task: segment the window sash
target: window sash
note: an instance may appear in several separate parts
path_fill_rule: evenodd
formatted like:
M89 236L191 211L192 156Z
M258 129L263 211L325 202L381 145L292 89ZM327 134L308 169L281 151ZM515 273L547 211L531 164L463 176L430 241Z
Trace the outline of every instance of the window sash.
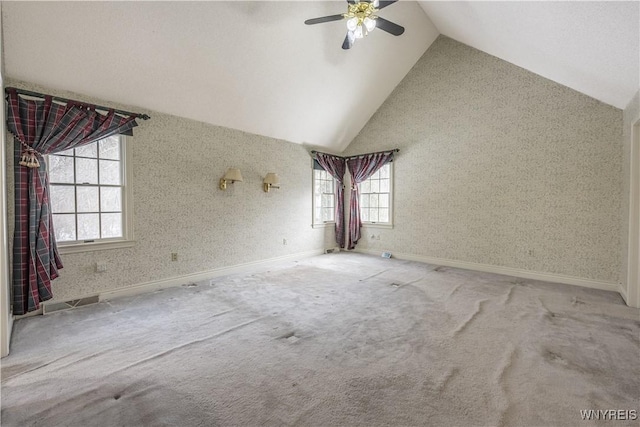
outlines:
M361 222L365 225L374 225L388 226L392 225L392 210L393 200L392 195L393 181L392 164L390 161L377 171L371 177L359 184L359 201L361 217Z
M47 156L55 156L73 159L72 163L68 166L72 171L74 183L50 181L50 187L73 188L73 201L74 211L52 212L54 222L57 215L73 216L75 240L61 240L57 242L60 249L91 246L95 249L100 249L99 245L104 243L113 245L128 240L131 227L127 212L127 201L130 197L129 190L126 186L126 140L121 134L118 138L118 150L117 155L118 159L114 159L115 155L107 152L107 156L103 158L101 154L102 149L100 141L82 147ZM78 180L77 159L90 159L95 161L96 183L75 182ZM78 190L84 188L95 188L97 195L96 210L92 208L88 210L80 210L78 203ZM96 215L97 219L96 237L80 239L78 235L80 231L79 217L87 219L90 217L80 217L84 215ZM101 183L101 162L118 162L118 171L117 178L121 184ZM103 209L103 188L120 188L119 210ZM120 217L119 230L119 236L103 237L108 234L104 221L104 216L118 213ZM81 154L86 153L91 145L95 145L94 155L78 155L78 150L82 150ZM68 252L76 252L74 249Z
M312 224L315 226L322 226L335 223L336 190L336 180L324 169L316 167L316 161L312 169L312 186L313 190L312 205Z

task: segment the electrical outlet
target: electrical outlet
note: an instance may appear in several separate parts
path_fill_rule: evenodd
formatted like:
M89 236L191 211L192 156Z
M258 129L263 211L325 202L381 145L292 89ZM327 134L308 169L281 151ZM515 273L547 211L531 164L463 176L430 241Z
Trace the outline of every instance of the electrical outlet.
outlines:
M98 272L98 273L107 271L107 266L106 262L102 261L98 261L100 262L96 262L95 271Z
M286 238L284 238L282 242L283 245L287 245L287 243L288 243Z
M178 261L178 253L171 253L171 261Z

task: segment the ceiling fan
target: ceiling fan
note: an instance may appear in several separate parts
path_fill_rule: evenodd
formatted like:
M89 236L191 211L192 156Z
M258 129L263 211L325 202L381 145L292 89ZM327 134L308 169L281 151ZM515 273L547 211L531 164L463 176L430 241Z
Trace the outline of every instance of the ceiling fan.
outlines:
M348 6L347 13L327 16L305 20L305 24L310 25L347 19L347 34L342 45L342 49L350 49L357 39L362 38L377 27L384 31L396 36L403 34L405 28L376 15L378 11L396 2L397 0L386 1L380 0L347 0Z

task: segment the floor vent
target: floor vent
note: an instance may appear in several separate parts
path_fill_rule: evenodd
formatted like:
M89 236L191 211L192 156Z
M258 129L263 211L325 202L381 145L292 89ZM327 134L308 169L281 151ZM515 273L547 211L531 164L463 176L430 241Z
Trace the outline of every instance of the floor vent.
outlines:
M339 248L335 247L337 248L333 248L325 249L325 254L329 254L339 252Z
M90 297L62 302L56 303L43 304L43 315L54 312L71 309L85 305L94 304L99 302L99 296L95 295Z

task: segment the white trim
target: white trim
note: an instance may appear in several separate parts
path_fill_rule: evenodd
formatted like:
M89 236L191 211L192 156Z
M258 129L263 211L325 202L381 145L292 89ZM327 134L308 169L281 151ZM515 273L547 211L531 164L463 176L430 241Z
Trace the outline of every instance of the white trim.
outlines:
M312 224L312 228L319 228L334 227L336 223L334 222L336 221L329 221L322 223Z
M640 308L640 117L632 126L631 132L630 161L629 217L628 255L627 266L627 288L624 297L628 305L632 307Z
M535 280L573 285L609 291L619 292L619 286L617 283L601 281L551 273L546 273L513 268L462 261L417 255L392 252L392 256L399 259L422 262L430 264L447 266L451 267L492 273ZM377 255L381 255L382 252L378 250L369 250L356 248L354 252Z
M362 222L362 228L369 228L388 229L392 229L394 228L393 224L383 223L366 223Z
M0 203L0 357L4 357L8 355L10 351L10 343L14 317L12 313L9 270L10 272L9 254L7 197L6 160L5 154L7 149L5 115L4 105L0 110ZM1 1L0 4L0 86L4 92L2 49L2 43L1 36L2 32L1 11Z
M232 274L240 274L250 272L257 268L271 267L276 262L290 261L323 254L325 249L315 250L256 261L194 273L141 283L119 289L99 293L99 300L104 301L124 296L130 296L195 282ZM67 298L72 300L86 298L95 295L86 295L77 297ZM56 304L62 302L52 300L44 303Z
M68 245L58 244L58 252L63 255L66 254L80 253L94 251L126 248L135 246L136 242L131 240L124 240L120 241L100 241L89 243Z
M394 184L395 180L394 173L394 162L389 162L382 166L389 165L389 179L390 183L389 190L389 222L377 222L361 221L363 227L383 228L392 229L394 224ZM360 210L362 207L360 204Z
M132 159L133 154L132 144L128 143L126 135L119 135L121 172L122 186L122 209L123 219L122 228L123 236L119 238L96 239L87 243L81 241L63 242L59 242L57 246L60 254L70 254L94 251L126 248L135 246L134 231L134 216L132 182L133 182Z
M626 304L629 305L627 293L625 288L624 285L619 283L618 286L617 292L620 294Z
M332 221L328 221L316 222L315 214L315 210L316 206L315 199L316 194L315 189L316 188L315 184L316 180L315 175L315 171L318 169L314 169L314 159L311 160L312 178L312 228L321 228L333 225L335 226L335 219ZM336 179L332 175L327 172L327 174L332 180L334 188L333 190L334 200L334 209L338 208L337 207L337 186L338 184ZM335 211L333 216L335 217Z

